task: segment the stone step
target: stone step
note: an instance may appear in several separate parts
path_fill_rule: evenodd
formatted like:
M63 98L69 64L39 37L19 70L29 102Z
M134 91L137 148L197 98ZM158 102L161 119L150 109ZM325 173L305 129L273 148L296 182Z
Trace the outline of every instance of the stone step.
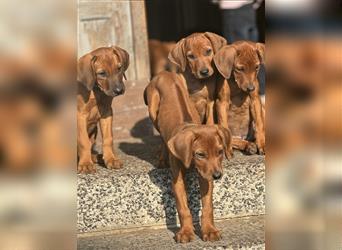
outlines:
M178 218L176 211L175 202L171 187L171 176L170 169L159 169L153 166L157 166L160 137L155 136L142 139L133 139L115 143L119 154L124 164L124 168L120 170L109 170L101 166L97 166L97 173L93 175L78 175L78 197L77 201L78 221L78 232L90 232L140 227L150 225L176 225ZM235 153L234 159L224 162L224 174L220 181L215 181L214 194L214 212L215 220L236 217L265 214L265 172L264 157L256 155L252 156L245 156L240 153ZM201 205L196 171L190 171L187 175L188 191L188 198L194 221L198 221Z
M132 231L128 232L116 231L103 232L94 234L78 234L78 249L82 250L123 249L135 250L136 249L164 250L169 249L192 249L196 250L203 249L247 249L260 250L265 249L265 240L264 227L265 221L264 216L254 216L252 217L246 217L223 220L216 223L216 226L222 231L222 238L220 241L212 242L203 242L199 236L199 227L195 225L196 231L196 237L194 241L184 244L176 243L174 239L175 232L179 229L175 228L171 228L155 229L145 228L141 230Z

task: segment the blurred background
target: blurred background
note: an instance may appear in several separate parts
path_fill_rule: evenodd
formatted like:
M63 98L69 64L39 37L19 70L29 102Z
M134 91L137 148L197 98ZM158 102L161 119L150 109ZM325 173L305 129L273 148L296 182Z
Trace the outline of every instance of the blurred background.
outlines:
M76 76L76 49L77 45L76 2L70 1L44 1L40 0L26 1L17 0L5 1L0 1L0 189L0 249L71 249L76 247L75 234L76 214L76 102L74 89Z
M341 235L342 215L342 114L342 28L341 1L309 1L303 0L293 1L267 0L266 5L266 51L267 79L266 89L267 97L266 106L267 120L266 124L267 148L266 161L267 171L267 246L271 249L341 249L342 245Z
M76 249L76 194L77 190L76 169L76 106L75 99L76 59L94 48L114 44L126 49L131 55L126 94L115 99L113 103L115 118L113 132L117 141L153 135L152 127L147 118L147 111L142 99L142 92L151 76L157 73L160 68L171 67L164 58L177 40L193 32L211 31L226 37L231 44L234 40L245 39L266 42L266 80L267 190L267 249L307 250L314 249L341 249L342 185L342 91L341 87L342 77L342 5L340 0L285 0L249 1L170 0L120 1L42 1L5 0L0 2L0 176L0 249Z

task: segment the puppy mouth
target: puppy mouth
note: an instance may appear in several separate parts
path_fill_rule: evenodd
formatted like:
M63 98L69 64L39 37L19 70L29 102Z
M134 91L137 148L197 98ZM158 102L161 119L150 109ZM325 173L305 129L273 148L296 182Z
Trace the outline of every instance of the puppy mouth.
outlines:
M201 171L196 167L197 172L200 176L202 178L208 181L217 180L221 178L219 178L215 179L212 174L206 174Z
M121 93L117 93L111 90L103 90L104 93L108 96L112 97L116 97L125 94L123 92Z
M201 75L201 73L196 73L195 75L197 79L205 79L211 77L213 73L211 70L209 73L205 75Z

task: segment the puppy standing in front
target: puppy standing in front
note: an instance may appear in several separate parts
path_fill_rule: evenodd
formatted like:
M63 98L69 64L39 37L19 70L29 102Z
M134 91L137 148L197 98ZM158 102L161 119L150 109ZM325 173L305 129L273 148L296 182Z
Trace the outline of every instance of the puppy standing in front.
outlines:
M213 241L221 239L221 234L214 224L213 211L213 180L221 178L223 170L222 165L223 156L227 149L231 147L231 136L229 130L217 125L201 125L201 119L195 107L194 103L190 100L185 80L180 75L168 72L162 72L155 77L146 88L144 94L145 102L148 106L149 115L155 127L159 132L168 149L169 163L172 173L172 187L176 200L176 204L181 226L180 230L176 234L175 238L177 242L185 243L193 240L195 235L192 218L187 202L187 198L185 186L185 171L193 165L197 170L199 174L199 180L202 203L201 230L203 241Z
M77 80L78 84L77 105L77 125L78 135L77 139L78 163L78 173L95 173L94 163L97 159L95 152L92 152L92 147L95 142L97 133L97 124L99 121L102 134L103 145L103 159L107 168L113 169L122 168L122 163L113 151L113 143L112 126L113 114L111 105L114 97L120 95L124 94L125 90L123 79L129 64L129 56L126 51L116 46L99 48L81 57L78 62L78 73Z

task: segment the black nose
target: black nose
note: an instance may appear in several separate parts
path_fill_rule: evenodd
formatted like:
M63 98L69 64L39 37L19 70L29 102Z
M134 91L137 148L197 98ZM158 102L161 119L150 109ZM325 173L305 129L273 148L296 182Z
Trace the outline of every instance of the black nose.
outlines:
M249 92L253 92L255 89L256 88L252 85L251 85L247 87L247 89Z
M221 178L222 177L222 173L217 171L215 173L214 171L213 178L215 180L217 180Z
M209 72L210 71L206 68L207 69L202 69L200 72L201 75L203 76L207 76Z
M121 95L125 92L124 88L116 87L118 88L114 88L113 92L117 95Z

